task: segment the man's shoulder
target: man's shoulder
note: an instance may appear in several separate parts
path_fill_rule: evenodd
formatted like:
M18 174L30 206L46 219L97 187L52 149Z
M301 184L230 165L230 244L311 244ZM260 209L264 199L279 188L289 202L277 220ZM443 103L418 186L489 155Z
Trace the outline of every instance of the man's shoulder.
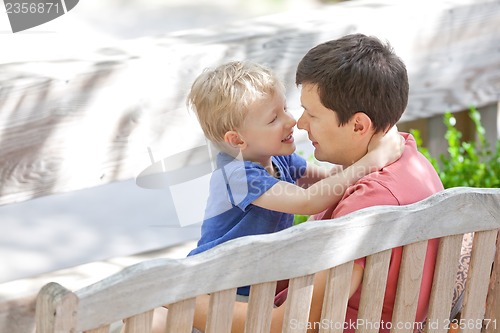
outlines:
M405 150L402 156L395 162L383 168L381 171L372 173L363 178L362 181L372 181L377 182L391 191L400 200L401 204L413 203L442 190L443 188L442 183L435 169L425 156L419 152L414 139L410 134L406 134L405 138L406 142Z
M360 209L373 206L388 205L405 205L417 202L442 190L442 184L438 181L432 180L420 179L410 173L403 178L401 174L397 175L387 171L369 175L361 179L347 190L342 199L337 206L334 212L335 217L341 216Z
M365 177L363 178L355 184L349 187L342 198L333 211L331 217L339 217L364 208L383 205L400 205L397 198L392 191L391 188L374 179Z
M395 197L393 191L396 186L396 182L392 181L389 177L378 177L373 175L370 177L368 176L364 177L352 186L350 186L346 192L344 197L341 201L349 197L362 197L364 198L359 200L384 201L392 201Z

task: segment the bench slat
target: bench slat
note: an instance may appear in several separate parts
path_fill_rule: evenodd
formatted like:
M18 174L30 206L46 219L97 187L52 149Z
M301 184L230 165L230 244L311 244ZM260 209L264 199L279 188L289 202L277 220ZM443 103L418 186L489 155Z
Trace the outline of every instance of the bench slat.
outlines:
M500 216L500 189L483 189L455 188L435 195L416 204L398 207L383 206L368 208L334 220L328 220L317 223L305 223L274 234L243 237L200 254L179 260L157 259L132 266L95 284L75 291L79 299L77 329L84 330L107 320L117 321L135 314L147 311L154 307L174 303L180 300L239 286L256 284L265 281L283 280L289 277L301 276L328 269L366 255L429 238L437 238L453 234L500 228L500 220L494 216ZM398 226L398 237L387 237L387 232L396 222ZM109 303L129 304L125 307L108 308ZM291 255L279 256L285 246ZM377 242L369 242L365 239L368 233ZM251 262L253 265L242 266L240 262ZM136 302L138 293L144 302ZM255 248L260 248L261 252L255 253ZM134 293L126 292L133 288ZM477 209L484 206L488 209ZM254 269L258 264L259 270Z
M36 309L36 319L37 333L51 333L69 331L76 325L76 318L77 308L79 301L76 295L67 289L57 283L51 282L42 288L37 298Z
M131 266L118 273L85 288L72 292L54 283L45 286L38 297L37 316L38 333L79 332L91 330L144 312L169 303L169 312L166 325L167 333L191 333L196 302L196 295L213 294L223 298L220 290L229 290L242 285L256 285L260 283L291 278L285 312L283 332L305 332L310 325L308 321L315 272L338 267L330 272L327 298L345 294L348 283L343 291L336 277L353 271L346 264L359 257L367 257L358 318L366 322L357 332L368 332L378 329L392 248L405 245L410 249L416 245L407 245L427 239L442 238L433 287L431 311L430 318L446 319L450 313L453 282L456 277L461 234L474 232L471 261L464 297L466 301L462 313L462 319L480 322L484 319L486 299L500 220L500 189L457 188L445 191L421 202L403 207L372 207L332 221L304 224L278 233L238 239L196 256L176 260L158 259ZM332 316L342 317L342 313L332 314L328 306L336 306L337 300L330 299L331 304L325 303L323 317ZM387 229L398 222L397 237L387 237ZM261 288L268 289L265 304L271 303L273 289L270 284ZM287 249L289 256L269 256L283 252L283 248ZM413 265L412 256L402 258L406 264ZM230 301L217 305L222 308L233 302L232 296ZM498 313L493 311L491 319L498 320ZM268 318L258 325L268 326ZM242 261L253 263L242 267ZM419 283L410 279L410 285ZM366 242L368 233L372 241ZM439 299L442 294L447 300ZM479 331L474 328L465 331Z
M356 330L357 333L374 333L378 332L376 323L380 322L384 296L389 266L392 250L386 250L367 257L364 271L361 296L358 314L358 319L362 319L367 325L363 325Z
M354 261L349 262L335 267L328 270L327 274L324 299L322 309L321 322L334 323L344 323L349 294ZM319 333L342 333L343 329L342 325L321 325Z
M392 320L395 323L403 323L402 327L392 326L391 333L413 333L413 325L407 325L407 323L413 323L415 319L423 270L427 249L428 241L422 241L405 246L403 250L400 270Z
M192 331L195 308L196 302L196 298L191 298L181 301L177 302L173 304L169 305L168 310L167 322L166 327L166 333L191 333Z
M249 302L245 324L245 333L254 333L269 332L271 324L272 312L274 301L274 296L276 288L276 282L268 282L264 283L253 285L250 290Z
M485 333L496 333L499 326L500 322L491 322L492 319L497 317L500 312L500 231L497 236L496 251L492 275L490 281L488 295L486 304L485 325Z
M425 328L425 333L443 333L447 332L446 325L450 315L452 304L454 286L459 259L461 251L463 234L444 237L440 241L434 274L433 283L430 298L430 302L428 314L428 322ZM449 265L455 261L457 265Z
M282 332L285 333L305 333L307 329L307 325L313 289L314 274L304 276L290 279L287 299Z
M482 326L477 323L478 318L484 318L486 300L491 272L492 264L494 259L497 234L497 230L478 232L474 235L472 254L466 285L463 310L460 320L463 325L462 333L480 333Z
M132 317L126 319L124 325L124 333L147 333L151 332L152 327L152 323L154 310L151 310Z
M105 325L98 328L86 331L83 333L109 333L110 325Z
M236 297L236 287L231 289L225 290L211 294L210 297L206 328L205 333L230 333L231 329L234 305Z

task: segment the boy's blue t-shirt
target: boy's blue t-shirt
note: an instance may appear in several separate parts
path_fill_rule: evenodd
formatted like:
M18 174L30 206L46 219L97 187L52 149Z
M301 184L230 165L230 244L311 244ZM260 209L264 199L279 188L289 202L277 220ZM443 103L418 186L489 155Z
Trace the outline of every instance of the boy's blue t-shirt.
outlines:
M253 162L237 160L225 153L219 153L217 157L217 168L211 176L208 202L203 223L201 229L201 237L196 248L190 252L189 256L205 251L229 240L244 236L271 233L290 227L293 223L293 214L289 214L266 209L250 204L279 181L284 181L295 184L298 179L306 172L306 161L296 153L285 156L272 156L272 162L278 173L279 179L275 178L266 171L262 165Z

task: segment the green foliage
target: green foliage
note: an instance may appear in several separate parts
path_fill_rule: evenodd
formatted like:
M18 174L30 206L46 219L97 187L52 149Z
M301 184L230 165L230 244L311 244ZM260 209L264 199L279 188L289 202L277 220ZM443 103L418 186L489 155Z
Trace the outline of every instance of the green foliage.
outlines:
M456 123L455 117L450 113L445 113L443 119L447 129L445 136L448 144L448 155L441 154L438 158L432 157L427 148L423 147L420 132L415 129L411 130L412 135L415 137L419 151L429 160L436 170L445 188L465 186L469 187L500 188L500 140L497 141L495 150L491 150L485 138L485 130L481 123L480 114L475 107L471 107L468 114L470 118L474 123L477 135L476 139L472 142L462 141L462 133L455 127ZM294 215L294 225L306 222L309 217L308 215ZM307 160L314 161L311 155Z
M445 137L448 143L448 155L440 154L439 160L432 156L426 148L422 147L422 142L420 134L418 130L410 130L415 138L420 151L432 164L438 173L441 180L445 188L464 186L473 187L483 187L487 188L500 187L500 181L498 176L500 175L500 140L498 140L494 151L491 150L485 138L485 131L482 125L479 112L472 106L469 111L469 116L475 125L477 136L476 140L472 142L462 141L462 133L455 128L456 120L452 114L448 112L444 116L444 120L447 130Z
M307 221L309 217L309 215L305 215L295 214L294 216L293 225L297 225L299 224ZM317 164L317 162L312 154L307 157L303 156L305 155L304 151L297 151L297 154L301 156L307 160L309 162Z
M295 217L294 218L293 225L297 225L299 224L307 221L309 217L308 215L301 215L297 214L293 216Z

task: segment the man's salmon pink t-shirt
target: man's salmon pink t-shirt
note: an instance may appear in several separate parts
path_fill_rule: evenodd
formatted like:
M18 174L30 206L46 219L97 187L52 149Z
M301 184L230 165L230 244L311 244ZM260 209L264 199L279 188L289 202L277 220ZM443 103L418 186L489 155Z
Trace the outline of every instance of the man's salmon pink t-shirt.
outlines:
M443 186L435 170L425 157L417 149L415 139L409 133L400 133L405 139L405 149L400 159L378 171L365 176L352 186L348 188L338 205L327 210L315 216L315 219L327 219L340 217L367 207L383 205L407 205L417 202L443 190ZM397 325L391 321L402 254L402 246L392 250L384 302L381 323L370 323L380 325L380 332L389 332L392 325ZM415 322L421 322L425 320L427 313L437 251L440 239L429 240L425 261L420 293L419 297ZM355 331L360 297L361 285L351 298L348 303L344 333L350 333ZM361 258L354 262L364 267L366 258Z

